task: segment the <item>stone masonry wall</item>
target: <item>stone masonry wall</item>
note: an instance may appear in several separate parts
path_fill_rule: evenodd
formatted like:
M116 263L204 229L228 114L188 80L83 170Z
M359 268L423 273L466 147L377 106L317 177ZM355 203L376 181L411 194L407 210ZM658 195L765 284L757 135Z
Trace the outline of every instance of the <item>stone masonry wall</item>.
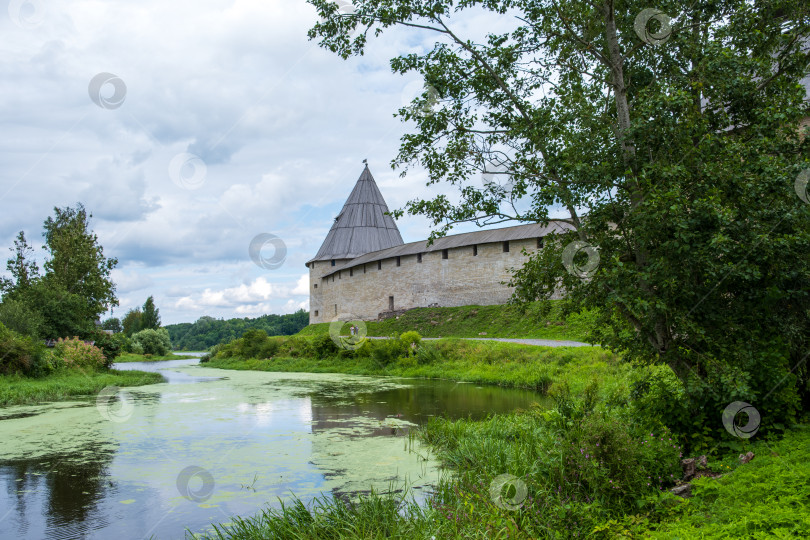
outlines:
M383 259L379 271L377 261L345 270L327 278L321 277L333 268L329 261L317 261L314 268L310 264L310 322L315 323L354 318L375 321L382 312L428 306L434 304L444 307L468 305L489 305L506 303L514 290L500 282L508 282L511 277L510 269L520 267L527 259L521 252L524 246L529 253L537 250L537 238L509 241L509 252L504 252L502 242L477 245L477 255L473 255L473 245L449 249L445 260L440 251L422 253L422 263L417 262L417 255L401 256L400 266L396 266L396 258ZM336 261L337 266L345 261Z

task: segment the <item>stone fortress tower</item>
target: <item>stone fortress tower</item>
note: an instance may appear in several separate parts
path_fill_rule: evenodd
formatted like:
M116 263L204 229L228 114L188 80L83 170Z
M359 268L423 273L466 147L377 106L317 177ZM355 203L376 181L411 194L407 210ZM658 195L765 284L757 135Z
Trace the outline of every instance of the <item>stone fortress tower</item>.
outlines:
M306 263L310 276L310 323L316 323L355 319L374 320L391 316L416 307L505 304L514 290L505 284L511 278L511 269L522 266L527 259L522 250L530 253L542 246L544 236L554 230L569 229L568 224L552 221L548 226L530 224L451 235L437 239L428 247L426 239L405 244L385 202L367 164L316 255Z

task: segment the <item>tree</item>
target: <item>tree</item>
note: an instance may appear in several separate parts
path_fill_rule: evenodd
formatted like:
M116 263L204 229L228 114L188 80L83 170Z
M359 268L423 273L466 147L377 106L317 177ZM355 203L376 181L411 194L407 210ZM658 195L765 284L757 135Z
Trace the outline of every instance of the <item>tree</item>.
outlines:
M157 330L151 329L142 330L132 336L132 345L136 344L142 348L144 354L150 354L162 356L170 353L172 349L171 341L167 330L162 328Z
M44 222L46 245L51 258L44 265L46 272L45 279L56 287L60 287L69 293L78 294L86 301L86 316L95 320L101 313L118 304L114 284L110 278L110 273L117 263L117 259L105 257L97 237L90 228L89 219L93 216L87 212L81 203L77 203L76 207L54 208L54 217L50 217Z
M15 292L22 294L29 289L34 281L38 278L39 270L35 260L31 260L34 250L28 243L25 237L24 231L20 231L14 242L14 247L9 249L14 253L14 257L7 261L7 270L12 275L11 279L5 278L0 278L0 294L6 295L11 295Z
M328 0L310 0L324 19L310 30L310 37L342 57L363 53L369 38L397 26L437 34L432 50L392 58L392 69L399 73L417 72L425 79L426 91L398 114L416 127L404 137L393 166L422 165L429 173L428 185L445 183L458 189L458 198L442 193L430 200L416 199L394 214L425 214L436 228L430 239L443 235L456 223L550 222L552 208L562 208L567 230L553 235L514 277L517 301L544 299L563 288L568 310L599 307L601 331L593 339L633 360L665 363L704 405L722 409L731 399L749 399L774 421L791 418L799 406L798 392L810 398L806 357L810 332L810 209L800 180L810 169L810 139L796 128L810 112L801 79L808 74L810 19L806 3L794 1L700 1L689 4L666 2L651 11L646 3L613 1L413 2L363 1L348 15ZM488 10L504 30L477 40L461 35L453 20L472 10ZM493 170L500 180L480 182L481 173Z
M129 337L143 329L142 324L143 313L139 308L135 308L128 311L122 321L122 329L126 336Z
M102 322L102 329L111 331L114 333L119 333L123 331L123 327L120 320L116 317L110 317Z
M141 321L141 328L146 329L156 329L160 328L161 321L160 320L159 310L155 306L153 296L149 296L143 305L143 309Z

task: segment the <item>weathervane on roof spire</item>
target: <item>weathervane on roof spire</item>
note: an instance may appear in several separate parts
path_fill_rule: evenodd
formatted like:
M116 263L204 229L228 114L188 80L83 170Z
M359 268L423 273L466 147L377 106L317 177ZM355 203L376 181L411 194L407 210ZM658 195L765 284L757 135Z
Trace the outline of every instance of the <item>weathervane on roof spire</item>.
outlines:
M367 165L367 159L364 159L362 162Z

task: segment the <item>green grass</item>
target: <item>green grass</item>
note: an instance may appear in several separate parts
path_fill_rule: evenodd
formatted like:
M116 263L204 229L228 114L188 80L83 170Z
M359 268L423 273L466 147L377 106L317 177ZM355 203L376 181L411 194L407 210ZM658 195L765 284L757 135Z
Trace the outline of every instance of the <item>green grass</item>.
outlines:
M588 312L574 314L564 319L560 314L560 305L558 301L553 301L548 316L542 316L539 303L529 304L524 311L516 305L470 306L435 308L419 308L407 311L398 318L392 318L381 321L371 321L366 323L368 336L388 336L393 333L400 334L405 331L414 330L424 337L481 337L482 332L487 337L523 338L587 341L592 326L593 314ZM308 325L296 335L305 336L329 334L329 322Z
M542 347L503 342L471 341L451 338L421 343L422 353L416 357L405 358L386 364L381 363L373 357L352 357L333 356L321 359L309 357L288 357L282 356L266 359L214 358L206 366L225 369L290 372L319 372L443 379L546 390L555 382L566 379L575 391L580 391L592 378L600 378L609 386L625 385L625 380L632 368L617 356L598 347Z
M810 430L805 426L787 432L781 441L755 445L756 459L720 479L695 480L693 499L684 500L646 485L646 473L661 472L661 461L677 462L677 458L665 443L650 451L624 446L613 447L598 456L608 458L612 452L632 461L632 468L621 466L618 470L642 479L642 487L631 489L622 484L623 495L599 485L599 469L575 479L565 463L566 456L577 456L580 443L590 451L594 449L593 435L604 444L628 442L613 434L633 435L621 425L573 427L570 433L555 433L551 422L536 414L505 415L481 422L434 420L421 434L437 448L443 461L459 474L442 482L428 504L420 508L406 493L373 494L352 503L328 497L319 498L307 507L301 501L266 509L254 517L232 519L228 526L215 526L215 533L195 537L207 539L346 539L565 538L664 538L668 539L805 538L810 526ZM511 470L528 488L519 509L509 510L496 506L489 488L492 477ZM512 487L501 495L507 500L517 494ZM570 453L565 448L567 442L578 443Z
M164 380L160 374L137 371L123 371L113 370L97 372L88 371L84 373L74 370L64 369L40 378L32 378L19 375L10 375L0 376L0 406L6 406L63 400L76 397L96 394L106 386L116 386L120 387L144 385L158 383Z
M144 362L149 362L169 360L174 360L188 358L188 356L171 354L160 356L143 355L131 353L124 353L115 358L114 363Z

